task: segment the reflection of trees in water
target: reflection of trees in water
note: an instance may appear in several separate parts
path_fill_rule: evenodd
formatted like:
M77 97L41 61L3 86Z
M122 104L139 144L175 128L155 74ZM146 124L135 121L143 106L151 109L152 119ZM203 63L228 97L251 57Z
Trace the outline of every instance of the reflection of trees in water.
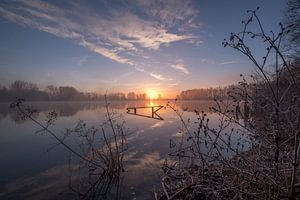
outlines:
M41 129L36 131L36 133L46 133L53 137L58 142L50 148L54 148L59 145L63 146L68 151L77 158L75 162L79 164L79 170L76 170L76 175L82 172L84 176L79 182L74 184L73 179L72 170L69 179L69 189L77 195L79 199L119 199L121 176L124 171L123 164L123 160L124 154L127 149L126 134L123 128L125 123L120 115L110 109L107 100L105 100L105 118L101 125L97 127L94 126L88 127L84 121L80 120L74 128L66 129L62 136L57 135L50 127L54 125L54 123L57 119L57 113L53 111L48 113L45 120L40 121L34 116L39 114L29 105L23 105L23 99L17 99L9 105L19 117L14 120L16 121L26 119L31 121ZM73 147L65 140L70 137L73 138L78 146L79 150ZM107 198L111 196L112 194L113 198Z
M29 121L29 119L25 116L19 113L18 111L14 110L12 111L8 114L8 115L12 121L13 121L17 124L21 124L27 121ZM37 119L39 115L39 112L33 112L35 113L31 113L33 114L31 115L33 119Z
M102 100L97 102L39 102L25 103L30 106L33 104L37 111L38 112L44 112L55 111L59 117L70 117L76 115L79 111L86 110L96 110L105 108L105 104ZM177 101L177 105L183 110L190 112L194 112L195 110L200 111L210 112L209 108L213 105L213 101L198 100L200 101ZM126 109L128 107L132 107L147 106L151 103L148 101L111 101L109 104L110 108L120 110ZM8 116L15 122L19 123L23 121L19 116L15 114L13 110L9 109L9 104L0 104L0 120L1 120ZM167 101L154 101L153 104L157 105L161 105L163 106L167 104Z
M99 102L95 103L95 102L91 103L87 102L50 102L52 103L47 102L43 102L37 103L35 101L34 105L37 111L37 113L42 113L40 112L46 113L50 111L56 111L57 115L61 117L69 117L74 115L80 111L83 110L94 110L98 109L103 108L104 104L103 102ZM20 118L19 114L18 114L13 110L9 108L9 104L4 104L0 105L0 120L1 120L8 116L15 122L21 123L20 122L24 121L24 120ZM32 103L28 103L27 105L31 106Z
M104 106L105 105L101 102L97 103L83 102L55 102L51 103L46 102L42 103L35 104L35 108L40 112L46 112L51 110L55 110L58 115L59 116L63 117L67 117L75 115L78 112L82 110L95 110L100 108Z
M10 109L9 111L9 104L0 104L0 120L4 119L9 113Z
M215 104L214 103L213 101L197 100L199 101L177 101L176 104L183 110L189 112L194 112L196 111L201 112L201 111L209 113L213 113L211 109L209 108L211 107Z

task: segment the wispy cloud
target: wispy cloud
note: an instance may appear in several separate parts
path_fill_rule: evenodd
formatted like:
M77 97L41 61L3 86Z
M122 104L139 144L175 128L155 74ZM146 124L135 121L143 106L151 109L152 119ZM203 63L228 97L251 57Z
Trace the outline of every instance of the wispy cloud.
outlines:
M168 84L168 87L171 87L169 88L173 87L178 86L180 82L174 82L176 83L172 83Z
M152 73L148 74L156 79L161 80L165 80L165 77L163 75L151 72Z
M204 42L203 41L198 39L199 38L192 38L188 40L187 43L197 45L195 46L201 47Z
M138 4L142 9L146 11L147 14L153 17L162 22L162 24L166 26L166 27L175 26L178 24L189 24L191 28L192 27L197 25L194 23L194 19L198 13L198 11L192 6L191 1L187 0L184 1L180 0L150 0L152 1L146 0L137 0Z
M190 74L190 73L187 67L183 62L184 61L180 59L178 60L177 60L175 64L173 64L169 65L173 68L178 70L185 74Z
M239 62L235 61L227 61L225 62L221 62L220 65L222 65L235 64Z
M201 61L202 63L211 64L213 65L218 64L216 61L206 58L202 58Z
M89 57L88 55L84 55L86 56L79 57L77 64L79 66L81 66L86 62Z
M149 127L151 128L149 129L152 129L160 127L163 125L164 125L164 121L161 121L157 122Z
M147 74L159 80L165 80L163 75L142 69L133 57L134 56L143 59L148 57L144 54L144 50L158 50L163 45L169 45L174 42L179 41L187 41L197 39L193 34L172 32L167 28L179 21L193 25L193 19L197 13L190 4L190 1L161 1L162 8L157 7L156 1L152 1L138 0L139 4L143 9L146 14L159 18L159 22L154 20L144 19L133 12L118 10L109 10L107 17L100 14L100 12L82 4L79 5L76 1L67 3L68 9L64 9L63 7L37 0L12 0L10 1L4 1L0 2L0 15L8 20L19 24L25 26L37 29L54 35L58 37L70 39L74 41L78 44L96 53L119 63L128 65L139 71ZM183 65L175 65L173 66L187 74L188 72ZM149 3L150 9L146 7Z

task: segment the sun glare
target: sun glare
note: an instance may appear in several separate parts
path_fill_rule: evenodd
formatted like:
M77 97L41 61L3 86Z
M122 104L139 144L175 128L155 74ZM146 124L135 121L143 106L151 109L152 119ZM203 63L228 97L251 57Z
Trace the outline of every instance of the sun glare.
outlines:
M146 93L149 99L151 100L158 99L158 92L157 91L152 89L148 89Z

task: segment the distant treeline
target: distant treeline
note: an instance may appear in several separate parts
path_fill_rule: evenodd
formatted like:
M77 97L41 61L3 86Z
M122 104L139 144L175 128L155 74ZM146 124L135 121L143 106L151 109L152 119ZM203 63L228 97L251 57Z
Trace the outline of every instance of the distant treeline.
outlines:
M49 85L43 90L38 87L37 84L20 80L16 80L7 87L0 84L0 102L9 102L13 101L16 97L25 99L27 101L100 101L105 99L105 95L103 94L88 92L80 92L75 88L71 86L57 86ZM231 86L212 88L193 89L189 90L183 91L178 95L177 94L176 99L181 100L211 100L215 98L220 99L227 97L228 92L234 90L232 89L238 86L231 85ZM130 92L126 94L121 92L111 93L106 94L108 100L146 100L150 98L144 93L140 93Z
M238 86L231 85L231 86L222 87L210 88L193 89L189 90L183 91L178 95L177 95L176 99L181 100L211 100L216 98L217 99L222 99L226 97L227 97L228 92L234 90L232 89Z
M9 102L13 101L16 97L25 99L27 101L91 101L104 100L105 96L104 94L93 93L89 92L79 92L76 88L69 86L58 86L58 87L51 85L47 86L43 91L34 83L28 82L21 80L17 80L10 84L8 88L0 84L0 102ZM147 99L147 95L144 93L140 94L132 92L130 92L126 95L127 94L119 92L117 93L111 93L107 94L108 100L143 100Z

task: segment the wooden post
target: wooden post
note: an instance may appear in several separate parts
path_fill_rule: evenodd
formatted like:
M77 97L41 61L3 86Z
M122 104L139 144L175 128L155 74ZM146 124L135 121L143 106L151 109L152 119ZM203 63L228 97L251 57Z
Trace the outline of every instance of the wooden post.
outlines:
M152 118L154 118L154 107L152 107Z

